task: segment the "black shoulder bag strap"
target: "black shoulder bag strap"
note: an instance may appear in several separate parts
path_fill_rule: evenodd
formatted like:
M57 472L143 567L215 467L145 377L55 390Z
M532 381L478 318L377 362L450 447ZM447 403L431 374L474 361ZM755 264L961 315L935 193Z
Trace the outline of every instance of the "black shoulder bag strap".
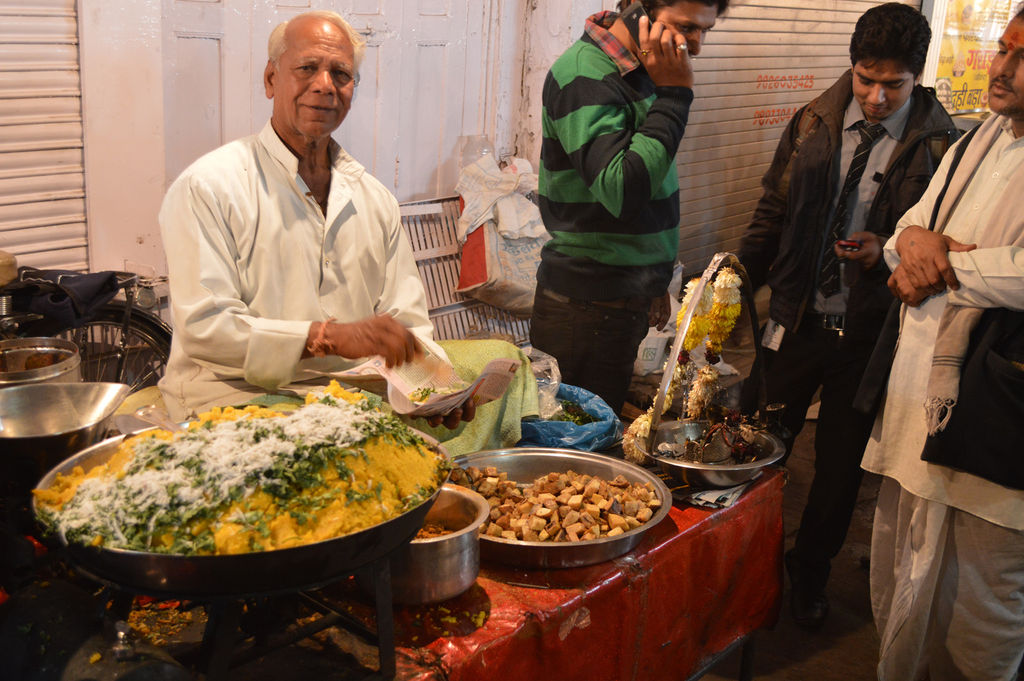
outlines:
M854 409L868 416L874 416L887 385L892 362L898 340L901 303L899 299L894 298L891 303L877 341L867 364L852 405ZM966 150L980 126L976 126L967 133L956 149L943 186L934 204L928 228L934 232L938 214L956 170Z

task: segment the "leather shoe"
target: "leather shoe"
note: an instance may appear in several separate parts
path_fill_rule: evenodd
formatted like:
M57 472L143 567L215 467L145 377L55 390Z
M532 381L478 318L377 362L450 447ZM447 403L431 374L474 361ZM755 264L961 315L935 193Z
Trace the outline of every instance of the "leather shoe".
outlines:
M790 602L791 612L794 620L800 627L811 630L815 630L821 628L829 612L829 602L823 589L814 587L802 574L801 567L794 553L786 552L785 561L791 584Z
M829 612L829 602L824 592L810 593L794 588L791 594L791 611L795 622L804 629L816 630L821 628Z

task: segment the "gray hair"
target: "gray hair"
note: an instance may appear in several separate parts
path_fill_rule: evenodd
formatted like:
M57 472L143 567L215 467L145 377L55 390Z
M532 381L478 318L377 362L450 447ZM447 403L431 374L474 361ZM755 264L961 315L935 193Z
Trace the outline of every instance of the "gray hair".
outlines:
M289 24L296 19L309 17L322 19L335 25L346 34L353 47L354 53L354 60L353 69L358 73L366 49L366 40L340 15L332 11L324 10L315 10L297 15L275 27L268 38L268 59L276 66L286 47L285 33Z

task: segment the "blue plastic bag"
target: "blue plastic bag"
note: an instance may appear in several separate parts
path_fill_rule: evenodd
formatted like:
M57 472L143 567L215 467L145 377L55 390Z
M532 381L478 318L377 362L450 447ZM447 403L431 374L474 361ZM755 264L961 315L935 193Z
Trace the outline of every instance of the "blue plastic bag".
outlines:
M598 451L608 449L617 443L622 436L623 428L621 421L607 403L600 397L580 387L562 384L558 388L557 399L574 402L598 420L588 424L580 425L567 421L537 420L522 420L522 437L516 447L545 447L573 449L583 451Z

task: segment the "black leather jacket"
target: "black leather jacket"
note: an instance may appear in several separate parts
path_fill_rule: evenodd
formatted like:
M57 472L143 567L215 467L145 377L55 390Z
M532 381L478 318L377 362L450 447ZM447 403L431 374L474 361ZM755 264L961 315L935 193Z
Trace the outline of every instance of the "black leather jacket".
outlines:
M766 283L771 287L770 317L790 331L797 329L808 306L813 304L815 281L829 214L836 190L831 164L837 163L844 114L852 98L852 71L847 71L834 85L795 114L783 134L770 167L762 181L764 192L742 241L738 256L747 270L755 289ZM959 135L954 123L930 90L917 85L911 94L912 106L902 138L897 144L866 219L865 229L877 233L883 243L891 236L899 219L922 196L943 154ZM881 327L892 298L886 283L890 273L882 258L874 268L862 272L850 289L845 322L847 338L868 340L875 337ZM792 153L802 132L798 153ZM805 110L810 118L802 121Z

